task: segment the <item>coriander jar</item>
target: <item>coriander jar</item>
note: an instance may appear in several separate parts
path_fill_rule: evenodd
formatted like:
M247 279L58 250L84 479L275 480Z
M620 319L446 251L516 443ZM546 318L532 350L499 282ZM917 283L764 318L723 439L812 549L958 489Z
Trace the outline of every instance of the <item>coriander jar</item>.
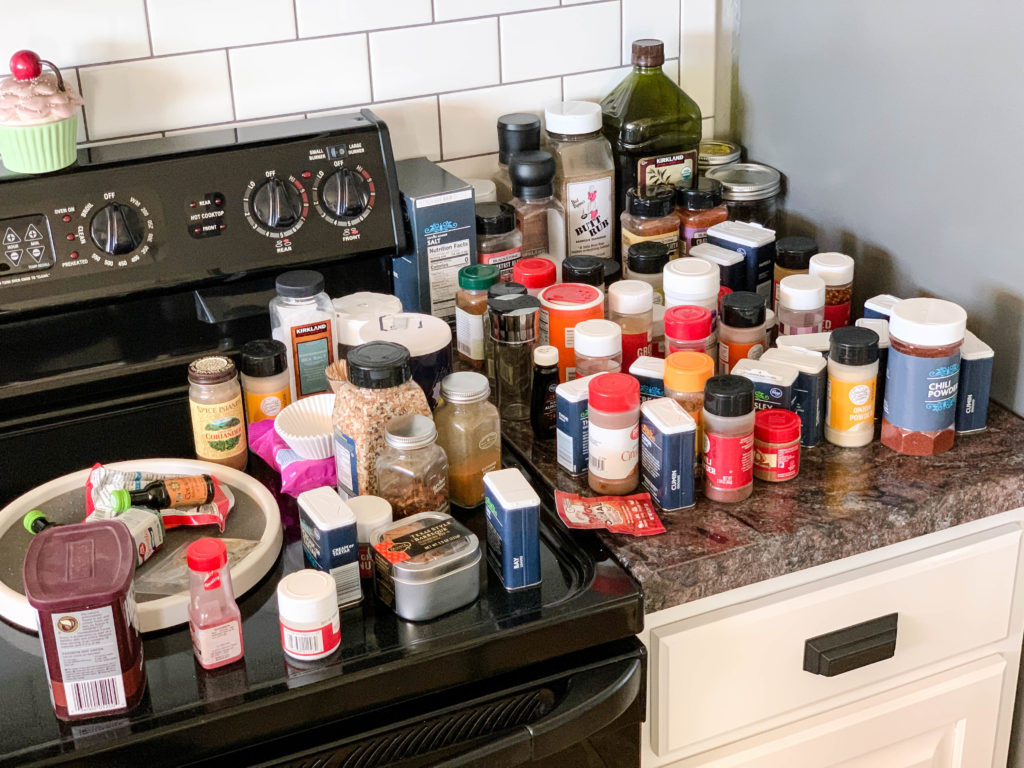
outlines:
M385 429L385 447L376 460L377 494L391 504L395 520L426 511L447 513L449 509L448 482L448 460L444 449L437 445L437 430L431 417L418 414L408 414L390 419Z
M500 422L498 410L488 399L490 389L486 378L481 374L470 372L456 372L446 377L441 383L442 403L434 413L438 442L448 456L449 498L451 503L464 508L473 508L484 501L483 475L487 472L499 469L501 457Z
M188 368L189 390L189 402L193 431L195 452L198 458L241 470L246 466L248 455L245 431L245 418L241 389L235 363L225 356L208 356L193 361Z

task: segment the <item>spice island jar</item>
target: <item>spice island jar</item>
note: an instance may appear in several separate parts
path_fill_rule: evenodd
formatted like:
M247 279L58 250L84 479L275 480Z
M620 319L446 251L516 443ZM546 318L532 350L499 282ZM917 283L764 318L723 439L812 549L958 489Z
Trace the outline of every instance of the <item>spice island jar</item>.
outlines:
M198 458L242 470L247 462L248 454L245 436L245 418L240 387L235 365L229 358L221 356L211 356L196 359L188 366L189 398L195 450Z

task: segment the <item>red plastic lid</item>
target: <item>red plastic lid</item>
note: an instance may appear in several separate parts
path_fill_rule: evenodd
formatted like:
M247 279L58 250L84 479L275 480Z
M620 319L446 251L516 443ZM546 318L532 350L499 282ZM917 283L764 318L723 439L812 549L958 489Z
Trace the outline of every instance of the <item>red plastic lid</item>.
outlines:
M562 283L553 285L543 289L539 297L543 305L554 308L579 306L597 303L603 300L603 293L593 286L579 283Z
M517 262L513 267L513 281L533 289L538 289L553 285L556 281L556 268L553 262L545 258L530 257Z
M784 409L758 410L755 415L755 424L754 435L756 440L766 443L786 443L800 439L801 421L797 413Z
M712 325L711 312L707 308L693 305L678 305L667 310L664 317L665 335L670 338L681 340L700 340L710 336L712 332Z
M620 373L607 373L596 377L589 382L588 387L589 407L605 412L620 412L638 408L640 404L640 388L639 381L631 375Z
M227 562L226 548L223 542L219 539L207 537L196 540L187 547L186 554L188 567L194 571L207 573L218 569Z

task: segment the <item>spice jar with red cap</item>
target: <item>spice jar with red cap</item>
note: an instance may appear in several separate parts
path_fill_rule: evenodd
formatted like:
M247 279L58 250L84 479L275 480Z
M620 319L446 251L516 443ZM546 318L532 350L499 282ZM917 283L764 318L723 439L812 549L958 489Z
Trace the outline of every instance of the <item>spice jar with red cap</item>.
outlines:
M694 305L678 305L668 309L665 314L665 336L669 354L680 351L691 351L702 352L717 361L717 341L713 331L712 312L705 307Z
M801 422L798 414L789 410L776 408L756 411L755 415L754 434L754 478L770 482L780 482L792 479L799 474Z
M190 631L195 655L201 666L208 670L234 663L244 654L240 612L235 600L225 544L221 539L206 537L192 542L185 551L189 573L190 601L188 611Z
M607 373L591 379L588 386L589 432L588 442L589 450L588 484L591 489L601 495L626 495L635 490L639 482L639 444L640 388L638 380L625 373Z
M555 264L550 259L535 257L522 259L513 266L513 281L526 287L528 294L537 298L543 289L557 282L557 270Z

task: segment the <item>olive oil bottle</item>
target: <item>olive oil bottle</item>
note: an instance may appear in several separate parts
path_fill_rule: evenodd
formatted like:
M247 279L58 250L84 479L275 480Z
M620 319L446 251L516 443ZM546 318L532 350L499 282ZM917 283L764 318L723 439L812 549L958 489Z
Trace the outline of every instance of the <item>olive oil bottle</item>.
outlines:
M698 105L661 70L664 59L664 46L661 40L642 39L632 42L632 70L601 103L603 114L603 131L612 146L616 161L615 192L618 213L625 209L627 189L635 187L639 196L644 197L648 186L688 186L697 175L697 156L701 135L701 114Z

